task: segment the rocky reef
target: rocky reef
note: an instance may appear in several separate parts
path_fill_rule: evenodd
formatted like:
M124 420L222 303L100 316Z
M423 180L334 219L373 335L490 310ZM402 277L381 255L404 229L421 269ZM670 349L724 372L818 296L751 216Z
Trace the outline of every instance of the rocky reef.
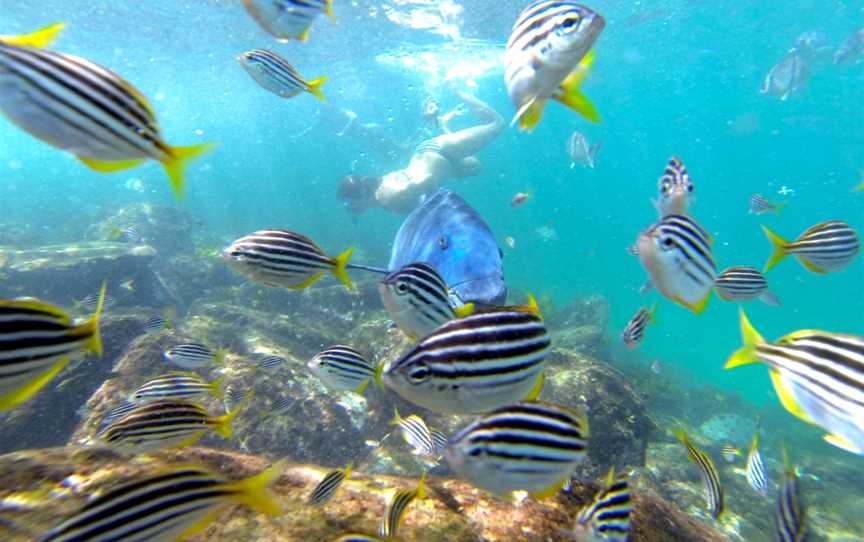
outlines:
M0 458L0 539L9 542L31 541L77 511L89 496L152 471L191 463L207 467L231 479L241 479L260 472L269 464L265 458L224 450L197 448L159 453L129 461L109 453L75 448L57 448L11 453ZM373 476L354 471L330 502L319 508L307 504L309 493L328 471L318 466L288 463L272 487L283 513L273 518L261 516L242 506L232 506L221 513L205 532L188 540L250 541L257 540L294 542L329 541L348 531L375 534L388 501L396 490L416 487L417 477ZM432 476L427 482L427 498L412 503L398 537L405 542L531 542L535 541L564 542L571 539L566 534L578 509L590 500L597 488L591 484L575 485L572 491L540 502L529 499L515 504L496 499L462 481ZM680 512L664 500L647 493L635 493L632 542L659 542L726 541L725 537Z

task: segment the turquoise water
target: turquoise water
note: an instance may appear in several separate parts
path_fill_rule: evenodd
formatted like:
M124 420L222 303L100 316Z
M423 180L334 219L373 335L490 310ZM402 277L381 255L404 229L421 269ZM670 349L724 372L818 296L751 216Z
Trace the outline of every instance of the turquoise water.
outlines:
M597 59L584 91L599 108L603 121L595 126L555 103L532 135L509 128L478 155L485 167L478 177L453 181L448 185L475 206L500 240L512 235L517 248L505 248L505 273L512 292L530 291L563 306L578 296L600 293L610 301L612 341L639 307L660 300L657 321L635 358L683 368L694 375L693 387L709 384L739 393L757 405L777 401L762 366L725 372L722 363L739 344L736 305L714 299L699 317L653 293L638 294L647 275L626 249L655 218L656 182L671 154L682 158L697 186L693 215L714 235L717 266L763 265L772 250L758 226L763 223L790 239L817 222L839 218L861 231L864 195L850 191L862 179L864 65L816 64L806 89L784 102L758 93L761 81L803 31L822 31L835 47L864 21L864 9L858 1L796 0L769 6L761 0L627 2L598 0L590 5L606 17L608 25L596 45ZM99 175L3 121L0 126L0 224L29 224L46 242L78 240L90 224L130 203L151 202L180 206L201 221L205 235L216 247L259 227L282 227L307 233L331 254L357 246L356 263L386 265L390 240L404 217L375 209L355 219L336 198L336 183L347 173L377 175L404 165L411 153L381 158L369 150L368 142L337 136L327 108L349 108L364 122L379 122L399 140L407 139L418 127L420 103L427 94L438 96L447 110L459 102L442 80L454 63L475 68L471 78L455 77L451 84L467 85L509 120L514 111L502 83L503 69L487 61L499 55L522 1L466 0L458 28L472 46L446 50L452 38L390 22L385 12L410 8L395 2L336 2L338 25L320 19L308 44L277 44L257 27L237 1L219 0L90 3L54 0L26 2L0 1L0 34L19 34L60 19L68 25L55 47L111 67L151 98L167 142L178 146L217 140L219 149L189 166L186 200L176 203L161 167L154 163L112 175ZM790 257L767 276L783 305L780 309L753 302L747 308L752 322L768 338L806 327L861 334L864 297L861 292L862 262L856 260L845 272L824 276L812 275ZM285 54L308 79L327 74L327 105L305 95L286 101L262 90L237 66L236 54L259 46ZM574 129L603 144L595 169L571 168L564 146ZM781 217L748 215L748 197L756 191L778 201L782 186L794 190ZM513 210L509 199L519 191L533 195L525 206ZM384 60L392 56L418 61L414 69ZM553 228L555 237L545 241L536 230ZM126 186L141 179L141 193Z

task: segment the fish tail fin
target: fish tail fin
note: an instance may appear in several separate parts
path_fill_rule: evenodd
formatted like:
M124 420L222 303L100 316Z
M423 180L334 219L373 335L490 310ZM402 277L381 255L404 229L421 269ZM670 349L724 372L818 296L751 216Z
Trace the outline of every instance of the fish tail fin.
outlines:
M788 204L788 202L779 202L773 206L773 211L775 215L779 217L781 215L782 211Z
M615 479L615 467L614 465L610 467L605 480L605 484L607 487L612 485L614 483Z
M380 362L376 368L375 375L375 381L381 391L385 391L385 386L383 382L383 378L384 362Z
M562 83L560 88L561 92L553 97L555 99L593 123L600 123L600 118L599 113L593 104L581 91L580 87L589 72L594 59L594 50L592 49L584 58L577 67Z
M745 365L757 362L756 349L759 344L765 343L764 339L752 325L746 315L743 309L739 309L740 317L740 324L743 346L731 355L724 366L726 370Z
M421 500L426 498L426 486L427 472L424 471L419 481L416 489L417 493L416 499Z
M326 102L327 101L325 96L321 90L321 88L328 79L328 76L322 76L312 81L308 81L307 84L309 91L312 94L322 102Z
M336 22L335 12L333 6L333 0L325 0L325 14L331 21Z
M227 489L233 493L232 497L234 501L248 506L261 513L271 516L278 516L282 511L275 497L271 492L269 488L279 477L286 464L283 459L260 473L249 478L229 484Z
M771 306L782 306L780 299L772 292L768 290L764 291L758 298L764 303Z
M390 420L389 424L392 425L398 425L402 421L402 417L401 417L397 407L394 407L394 417Z
M233 421L237 416L246 406L247 399L225 415L214 418L214 430L221 436L226 439L230 439L232 436L232 425Z
M673 435L675 436L677 440L686 446L689 444L689 439L687 434L685 430L681 427L677 427L672 430Z
M353 247L350 247L334 259L335 266L332 272L336 278L346 286L348 290L352 290L353 286L352 282L346 271L346 267L353 251Z
M102 311L103 311L107 287L104 281L100 290L96 308L94 313L88 321L81 325L81 329L90 334L91 336L85 349L101 357L103 349L99 328L99 323Z
M225 398L224 394L225 374L213 380L210 384L209 394L214 397L220 400L224 400Z
M542 314L537 299L529 292L527 296L528 301L527 306L530 312L534 314L542 319Z
M774 251L766 264L763 272L768 272L788 254L786 249L787 241L770 230L770 229L763 225L762 228L765 234L773 245Z
M344 477L343 482L348 480L353 470L353 462L349 462L344 468Z
M56 22L31 33L23 35L7 37L2 38L2 42L17 46L40 48L46 47L54 41L65 26L65 22Z
M110 241L114 241L118 239L122 236L123 232L121 228L117 227L114 227L109 234L108 239Z
M853 191L864 191L864 181L853 188Z
M474 303L468 303L454 309L454 312L457 318L462 318L471 315L474 311L475 307Z
M650 309L647 314L648 318L648 321L652 324L657 324L656 315L657 310L658 306L658 302L655 302Z
M311 30L311 26L310 26L301 34L296 38L300 41L300 42L305 43L308 41Z
M219 366L224 365L227 359L228 349L222 348L215 352L213 359L213 364Z
M204 143L198 145L174 147L170 147L170 157L163 162L163 166L169 178L170 183L177 199L182 199L184 190L184 171L187 164L195 158L211 150L215 147L216 143Z

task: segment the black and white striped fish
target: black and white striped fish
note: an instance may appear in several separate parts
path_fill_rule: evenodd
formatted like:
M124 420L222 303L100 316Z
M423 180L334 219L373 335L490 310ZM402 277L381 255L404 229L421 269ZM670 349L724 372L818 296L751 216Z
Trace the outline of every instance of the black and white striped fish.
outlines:
M174 540L203 531L218 517L217 511L232 503L244 504L263 514L274 516L281 514L280 507L268 488L278 477L283 467L280 462L256 476L240 481L230 481L219 475L197 467L172 468L137 478L102 493L96 494L74 515L39 538L40 542L131 541L163 541Z
M317 506L322 505L331 500L343 482L348 479L352 470L352 465L348 464L345 468L333 470L326 475L313 490L308 500L309 504Z
M237 408L223 416L212 416L200 405L191 402L176 400L161 400L138 406L106 427L100 436L102 442L119 453L132 455L177 446L187 446L195 443L207 432L212 429L225 438L231 438L231 423L242 408Z
M271 416L276 416L284 414L290 411L292 407L297 403L297 399L292 397L281 397L272 402L268 414Z
M29 399L65 368L74 354L81 352L91 352L101 357L102 347L99 331L99 321L103 308L105 289L103 284L91 319L76 325L67 313L53 306L37 300L0 300L0 411L9 410Z
M410 402L436 412L452 414L482 413L520 399L536 397L542 387L545 359L550 347L550 337L542 319L532 308L519 306L488 309L448 322L426 337L400 358L380 368L382 384Z
M278 287L285 287L291 289L301 289L311 286L321 278L325 273L330 272L349 289L353 288L351 281L346 272L346 267L352 251L351 247L335 258L327 257L320 248L306 236L284 230L271 229L258 231L235 241L223 251L223 258L231 268L251 281Z
M801 496L798 477L794 467L789 462L787 454L784 449L784 475L777 498L774 514L775 531L779 542L805 542L807 538L807 525L806 508Z
M396 539L399 529L404 521L407 510L411 503L418 499L422 500L426 497L425 488L426 473L424 472L416 488L398 490L391 498L381 522L379 530L379 534L387 540Z
M229 384L225 390L225 396L223 403L226 412L231 412L241 404L247 397L249 395L245 389L238 386Z
M147 334L154 334L159 332L168 327L168 323L163 317L155 316L148 319L144 324L144 332Z
M520 129L531 130L539 123L546 103L550 99L557 100L593 122L599 122L599 115L593 105L580 91L580 84L587 75L593 56L589 51L605 26L605 20L601 15L586 7L570 0L535 0L523 9L514 25L508 40L504 57L505 83L510 98L517 111L512 123L519 122Z
M740 322L744 345L729 358L724 366L728 369L760 361L768 366L772 382L782 405L791 413L808 423L818 425L826 431L825 441L857 455L864 455L864 337L816 330L802 330L791 333L774 342L768 342L755 330L741 309Z
M86 165L97 171L108 172L134 167L148 159L162 162L176 195L181 197L183 189L183 170L188 161L211 148L212 143L187 147L171 147L163 141L152 107L137 89L110 70L82 58L29 46L19 46L8 40L0 40L0 77L4 90L0 95L0 110L20 128L53 147L70 152Z
M138 406L137 404L128 400L126 400L118 406L108 411L101 421L100 426L97 432L97 436L101 435L107 427L108 427L116 420L124 416L133 410Z
M731 444L727 443L721 447L721 453L725 461L729 463L735 463L742 454L740 450Z
M760 215L770 211L774 212L776 215L780 215L781 211L786 205L786 203L771 203L766 197L759 193L755 193L750 196L749 203L749 214Z
M219 399L224 399L222 388L224 377L220 377L210 382L206 382L197 374L190 372L172 372L152 379L140 387L130 395L129 400L137 404L142 404L155 401L170 399L192 399L202 395L209 394Z
M430 430L430 435L432 440L434 453L434 457L436 460L440 458L449 443L449 440L446 434L439 430L434 428Z
M313 23L322 13L333 19L333 0L242 0L247 11L264 30L283 42L293 39L306 42Z
M777 296L768 289L768 282L762 273L753 267L745 266L729 267L719 275L715 282L715 288L719 297L726 301L749 301L756 298L771 306L780 306L781 304Z
M179 345L173 347L163 353L163 357L168 361L184 369L188 370L206 367L215 364L220 364L225 360L226 353L220 350L214 354L207 346L197 343L187 343Z
M514 491L524 490L540 498L554 495L568 480L574 468L587 455L588 422L585 413L563 406L543 401L522 401L490 411L454 435L444 453L450 467L460 476L478 487L494 494L503 496Z
M678 157L672 156L669 161L664 171L658 182L658 199L653 202L659 213L661 218L671 215L686 215L689 210L694 189L694 184L683 162Z
M110 237L112 240L121 239L126 242L136 244L141 242L142 238L136 227L134 225L130 225L121 229L122 228L115 228Z
M746 467L746 478L750 486L758 493L763 496L767 496L769 489L769 483L763 460L759 450L758 441L758 431L753 437L747 458Z
M255 49L239 55L237 59L243 69L263 88L283 98L292 98L303 92L308 92L322 101L326 101L321 88L328 78L324 76L307 82L300 73L285 59L272 51L261 49Z
M685 431L681 429L676 429L674 433L676 437L687 449L689 460L697 466L703 485L706 502L709 511L715 519L720 517L724 509L724 495L718 471L712 459L703 451L691 443Z
M656 303L649 309L645 307L640 308L628 323L623 331L621 336L623 344L630 350L636 349L641 343L644 338L645 330L648 324L656 324L655 317L657 306Z
M668 215L640 234L637 243L640 262L649 275L651 283L666 297L698 314L705 310L717 275L716 266L713 259L710 236L693 218L686 215Z
M432 458L436 457L436 451L431 432L424 420L419 415L411 415L405 418L401 417L397 409L393 418L390 425L396 425L400 430L404 439L412 448L412 453L423 457Z
M390 316L404 333L413 339L425 337L447 322L456 318L466 316L473 312L473 303L453 308L449 288L435 268L424 262L409 264L387 276L378 286L380 297Z
M574 530L577 540L594 540L608 542L626 542L630 532L631 498L629 487L629 476L625 474L616 478L613 466L609 471L605 483L605 487L596 494L591 503L583 508L578 514Z
M774 251L766 265L765 272L771 269L786 256L791 254L796 256L804 267L813 273L824 274L841 271L847 267L860 251L860 243L856 233L847 223L837 220L833 220L817 224L809 228L799 236L797 240L789 242L779 236L763 225L762 228L774 247Z
M76 304L89 312L94 312L99 303L101 293L97 293L93 294L89 294ZM111 307L116 304L116 299L112 296L106 293L102 302L103 310Z
M310 370L327 385L337 390L344 391L352 391L362 394L375 377L375 368L372 363L367 360L365 356L350 346L342 345L335 345L315 355L307 364Z
M269 355L264 357L257 361L256 366L259 369L264 369L266 370L275 368L283 365L287 362L285 358L280 356L274 355Z

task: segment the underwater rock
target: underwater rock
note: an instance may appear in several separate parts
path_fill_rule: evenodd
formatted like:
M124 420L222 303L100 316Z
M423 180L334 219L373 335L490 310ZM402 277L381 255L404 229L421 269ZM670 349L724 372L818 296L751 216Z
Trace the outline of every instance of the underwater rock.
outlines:
M587 410L590 432L587 457L577 469L577 475L580 479L600 477L613 465L620 471L625 468L644 465L647 440L653 426L648 416L644 399L634 383L625 375L608 364L580 353L555 347L549 355L545 386L539 398Z
M72 360L66 368L31 399L6 413L0 413L0 452L5 453L13 450L64 445L78 424L82 412L86 412L82 408L87 400L102 383L112 376L114 362L134 339L141 334L147 316L126 312L122 314L105 314L101 323L101 333L103 344L103 354L100 358L90 355L79 362Z
M557 347L578 352L587 355L595 357L604 358L608 357L609 353L609 344L605 336L603 327L595 325L590 324L582 326L569 327L556 331L551 331L552 343Z
M0 539L9 542L22 542L34 539L78 510L87 497L154 470L176 465L196 464L212 469L231 479L240 479L256 474L268 466L267 459L223 450L196 448L147 455L147 461L129 461L112 454L68 448L57 448L19 452L0 457L0 502L17 502L16 506L0 507ZM287 464L271 488L283 510L280 516L267 518L241 506L228 506L204 532L188 539L192 542L206 541L277 540L287 542L330 541L346 531L375 533L386 506L395 490L415 487L418 477L369 476L356 469L330 502L320 507L307 505L308 495L329 469L310 465ZM573 492L542 501L526 500L516 505L493 497L463 482L431 476L427 483L427 498L412 502L398 536L403 542L464 542L487 541L526 542L563 542L571 540L566 534L579 508L588 502L598 486L592 484L575 484ZM633 527L629 542L720 542L729 540L707 526L691 519L660 498L637 491L634 496ZM52 499L39 498L40 491L53 490Z
M589 325L598 326L601 330L605 329L609 321L611 309L608 301L605 297L599 294L595 294L580 298L577 298L570 304L558 310L553 323L551 324L554 329L559 329L584 326Z
M117 232L133 225L141 236L142 242L154 247L163 258L168 258L178 254L195 254L195 248L192 232L199 224L189 213L174 207L144 203L137 203L123 207L110 216L90 228L87 237L93 240L107 240L115 236Z
M0 268L0 298L11 298L23 296L35 297L64 305L68 305L98 291L103 282L107 283L108 293L117 300L117 305L151 305L156 294L161 288L149 267L156 253L150 245L135 245L111 242L86 242L77 244L45 246L18 250L0 247L0 260L6 261L6 265ZM131 289L120 286L132 280Z

